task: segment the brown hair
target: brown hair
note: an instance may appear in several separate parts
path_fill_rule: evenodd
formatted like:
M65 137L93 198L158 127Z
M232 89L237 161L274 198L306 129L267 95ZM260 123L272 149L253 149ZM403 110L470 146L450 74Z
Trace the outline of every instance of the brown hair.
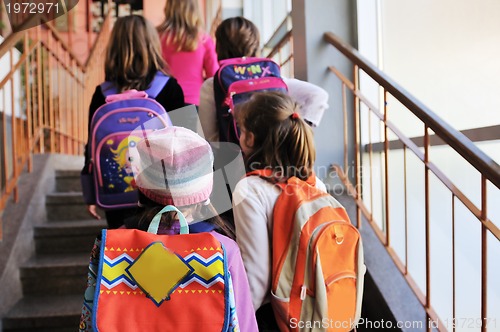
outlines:
M244 131L251 132L254 136L254 148L250 156L245 156L247 169L249 171L260 169L269 169L273 171L273 177L282 182L293 176L305 180L312 175L316 154L312 130L298 115L299 106L288 95L278 92L255 92L247 102L237 105L235 111L237 121Z
M258 29L252 22L243 17L240 16L226 19L218 26L215 33L216 43L216 52L218 56L218 60L222 60L226 59L246 56L250 57L257 56L259 52L260 37Z
M222 219L211 203L205 205L201 203L186 207L182 207L194 210L193 216L195 220L208 222L214 225L217 232L226 236L234 240L236 238L234 229L232 225ZM139 190L139 200L142 207L142 211L138 216L138 220L136 221L127 220L126 223L127 228L136 228L144 231L148 230L149 225L154 217L164 206L148 198ZM160 223L165 225L169 229L172 227L176 218L176 212L168 212L163 214L160 220ZM202 216L213 216L204 221L199 219L206 219ZM136 222L138 224L130 224Z
M117 19L112 31L106 53L105 66L105 79L115 84L120 92L131 89L146 90L158 71L163 71L165 63L161 55L159 37L153 26L144 17L137 15L131 15Z
M158 32L162 34L166 33L167 38L166 41L177 46L177 51L194 51L198 45L199 35L202 29L203 23L198 3L198 0L167 0L164 9L165 19L157 28Z

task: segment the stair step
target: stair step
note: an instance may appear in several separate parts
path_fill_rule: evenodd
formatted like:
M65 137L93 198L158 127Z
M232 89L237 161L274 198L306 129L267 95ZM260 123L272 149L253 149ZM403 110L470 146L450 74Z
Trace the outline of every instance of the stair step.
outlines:
M55 176L56 192L62 193L63 192L81 192L80 170L56 170Z
M35 227L34 232L35 245L37 254L65 253L80 252L90 253L95 239L102 229L107 227L106 221L102 219L101 220L61 221L55 221L41 225Z
M73 332L77 330L79 325L79 321L83 300L83 291L81 294L67 295L33 296L25 297L18 302L4 317L2 323L4 332L19 332L23 331L52 332Z
M46 207L47 219L50 221L73 220L83 220L88 219L89 215L81 192L67 192L63 193L53 193L46 196Z
M83 294L86 285L87 277L87 271L89 262L90 252L86 253L76 253L52 255L39 255L34 257L22 266L20 270L20 276L22 283L24 296L35 295L42 295L59 294L61 295L73 293L78 294Z

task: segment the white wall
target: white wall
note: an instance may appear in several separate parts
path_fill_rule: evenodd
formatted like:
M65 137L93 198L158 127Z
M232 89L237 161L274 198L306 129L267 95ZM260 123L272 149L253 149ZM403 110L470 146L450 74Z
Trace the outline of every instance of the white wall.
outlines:
M382 0L382 35L384 71L445 120L457 129L480 127L500 123L500 64L498 60L500 52L500 0L421 0L417 1L405 0Z

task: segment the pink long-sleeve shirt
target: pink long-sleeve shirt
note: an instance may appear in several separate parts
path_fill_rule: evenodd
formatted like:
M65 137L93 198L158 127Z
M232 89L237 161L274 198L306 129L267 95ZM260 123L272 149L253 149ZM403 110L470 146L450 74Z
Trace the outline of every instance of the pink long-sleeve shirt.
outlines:
M215 50L214 42L208 34L203 33L200 38L197 49L189 52L175 50L177 46L166 42L167 38L167 34L161 35L162 53L163 58L167 63L170 74L177 79L183 90L186 103L199 105L200 95L200 89L204 79L208 78L213 76L219 67Z

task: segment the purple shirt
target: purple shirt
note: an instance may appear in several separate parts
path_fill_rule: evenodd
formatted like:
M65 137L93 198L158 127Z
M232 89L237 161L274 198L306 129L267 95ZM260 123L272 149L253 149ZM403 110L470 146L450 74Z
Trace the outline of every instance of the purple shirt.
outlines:
M200 38L197 49L189 52L182 51L178 52L175 45L166 43L167 33L161 36L162 53L163 59L167 62L168 68L168 72L177 79L183 90L186 103L199 105L200 93L201 86L205 78L212 77L219 67L214 43L211 37L207 34L203 33Z
M257 332L258 330L255 314L252 302L252 298L246 273L241 256L239 248L236 242L227 237L212 230L211 234L221 242L225 248L227 255L227 261L229 272L231 273L235 298L237 314L241 332Z

